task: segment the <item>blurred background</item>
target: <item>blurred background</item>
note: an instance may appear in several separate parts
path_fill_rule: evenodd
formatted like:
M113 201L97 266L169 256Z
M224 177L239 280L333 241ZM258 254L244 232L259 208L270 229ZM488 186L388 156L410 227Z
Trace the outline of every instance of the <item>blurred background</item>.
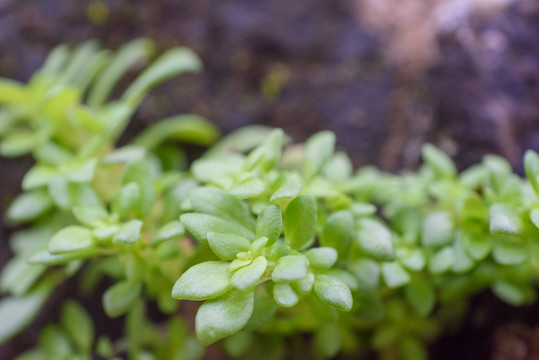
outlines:
M329 129L337 133L339 147L349 152L356 165L374 164L385 170L397 172L418 167L421 144L431 141L451 155L461 169L479 161L486 152L503 155L522 173L522 153L529 148L539 150L539 1L532 0L219 0L180 1L176 0L135 1L131 0L0 0L0 76L27 81L53 47L61 43L76 45L88 39L99 39L105 47L116 48L129 40L143 36L153 38L162 49L178 45L189 46L201 56L206 69L201 74L184 76L160 87L144 102L130 131L135 132L149 123L172 114L190 112L206 116L225 133L247 124L262 124L281 127L297 141L302 141L317 130ZM20 179L30 164L27 160L1 159L0 204L2 210L19 190ZM2 243L0 264L10 256ZM517 338L533 344L533 335L527 333ZM2 226L2 237L8 233Z

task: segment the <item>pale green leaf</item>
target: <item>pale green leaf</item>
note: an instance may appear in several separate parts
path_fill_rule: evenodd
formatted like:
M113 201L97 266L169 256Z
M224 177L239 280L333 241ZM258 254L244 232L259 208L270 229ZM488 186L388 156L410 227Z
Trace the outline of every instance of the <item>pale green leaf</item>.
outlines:
M195 321L195 325L197 336L202 345L206 346L218 340L231 335L242 329L247 323L253 311L254 297L254 291L231 291L219 297L205 302L198 310Z
M266 246L270 246L276 242L279 238L282 230L282 213L280 207L274 205L270 205L264 209L258 217L256 221L256 237L266 237L268 241Z
M303 255L288 255L280 258L277 263L272 273L272 280L275 282L291 281L303 279L307 274L308 262L307 258Z
M250 240L254 240L254 234L249 231L244 227L234 222L224 220L220 218L211 215L194 213L180 215L180 219L187 229L195 238L204 243L207 243L207 237L208 233L218 233L234 235L244 237Z
M299 301L299 297L292 287L289 283L276 283L273 288L273 294L275 302L281 307L290 308L296 305Z
M67 226L55 234L49 241L48 248L51 254L59 254L89 249L94 245L94 240L91 231L87 228L80 226Z
M317 229L317 206L315 198L311 195L302 195L291 201L286 210L283 217L284 223L285 243L293 249L300 249L309 246L314 241L314 237Z
M176 282L172 291L172 297L179 299L196 300L203 300L216 297L226 292L231 289L231 274L228 268L230 264L226 262L208 261L193 266L183 273L181 277Z
M141 220L131 220L121 226L119 230L115 234L112 239L113 243L120 244L133 244L137 242L140 237L140 233L143 223Z
M208 243L210 247L215 254L222 259L227 260L232 260L236 258L236 254L240 252L247 251L251 244L249 240L243 237L231 234L208 233L207 235Z
M349 287L340 279L332 276L324 275L317 275L314 286L315 293L316 293L322 302L341 311L351 311L353 304L353 298Z
M126 313L136 302L139 298L142 287L141 283L128 280L124 280L108 288L103 295L103 307L107 315L112 318L118 317Z
M374 220L367 218L358 220L359 229L357 233L357 242L360 247L367 255L376 259L386 261L394 259L395 253L391 234L385 226Z
M254 259L252 263L248 265L237 270L233 275L231 279L231 284L235 287L240 290L245 290L255 286L258 281L262 276L266 270L267 262L266 258L263 256L259 256Z

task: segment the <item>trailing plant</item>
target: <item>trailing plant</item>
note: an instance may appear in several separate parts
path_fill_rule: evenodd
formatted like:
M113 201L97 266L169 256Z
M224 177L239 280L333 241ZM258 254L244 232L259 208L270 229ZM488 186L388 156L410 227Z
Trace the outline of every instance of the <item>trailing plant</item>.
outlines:
M79 301L91 297L101 284L109 284L101 299L106 315L125 318L125 332L118 338L96 333L91 315L77 302L68 299L57 321L42 328L37 347L21 355L19 359L90 359L94 353L109 359L201 359L205 347L219 340L229 357L277 359L299 347L302 357L330 358L338 354L366 354L374 349L385 359L427 359L426 346L442 333L455 329L464 316L471 297L487 288L504 301L515 306L535 301L539 226L539 156L530 150L524 157L528 182L515 175L506 159L489 155L479 164L459 173L450 158L431 144L423 147L423 165L418 171L395 176L368 166L355 171L346 153L335 150L335 135L327 130L315 134L302 146L292 145L282 130L257 126L245 127L217 141L206 153L187 166L186 154L176 142L209 145L216 141L219 133L208 121L196 115L175 116L155 123L126 145L117 146L118 139L147 92L162 81L182 73L200 70L198 57L185 48L170 49L148 65L123 92L115 90L116 84L132 67L150 59L155 50L149 40L135 40L112 54L90 41L72 51L63 46L56 48L27 86L4 78L0 82L0 152L5 156L32 155L36 162L22 180L23 193L14 200L6 214L9 222L23 226L9 239L14 256L1 272L0 286L5 295L0 302L0 342L6 341L29 325L55 289L67 283L76 286ZM189 314L178 307L185 300L202 301L195 318L195 339L184 319Z

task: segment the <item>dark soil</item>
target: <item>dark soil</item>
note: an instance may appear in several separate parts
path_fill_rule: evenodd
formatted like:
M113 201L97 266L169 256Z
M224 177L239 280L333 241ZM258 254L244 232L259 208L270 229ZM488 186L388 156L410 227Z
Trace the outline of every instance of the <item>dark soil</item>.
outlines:
M384 54L390 35L366 25L354 10L354 0L319 1L315 0L259 0L184 1L172 0L138 1L0 0L0 76L26 81L39 66L52 47L60 43L78 44L86 39L99 38L106 47L115 48L129 40L142 36L154 38L162 49L182 44L193 49L204 59L205 71L198 76L186 76L160 88L143 105L126 137L149 123L175 113L193 112L208 117L225 133L247 124L264 124L281 127L299 142L318 130L329 129L337 133L338 145L351 155L356 165L374 164L392 172L417 167L420 145L426 141L434 142L453 155L460 169L479 161L483 154L492 153L504 155L522 173L522 152L529 148L539 150L539 7L535 1L517 0L503 10L482 14L472 12L460 21L458 28L437 33L436 44L441 51L438 60L417 74L408 74ZM502 304L487 293L477 298L463 331L439 340L431 349L432 359L535 359L539 356L537 332L531 328L539 323L539 308L514 309ZM3 210L19 190L20 179L32 162L0 159L0 205ZM11 359L14 350L29 345L24 335L0 349L0 359ZM0 265L10 257L6 239L10 233L3 224L0 230ZM35 337L32 329L29 338Z

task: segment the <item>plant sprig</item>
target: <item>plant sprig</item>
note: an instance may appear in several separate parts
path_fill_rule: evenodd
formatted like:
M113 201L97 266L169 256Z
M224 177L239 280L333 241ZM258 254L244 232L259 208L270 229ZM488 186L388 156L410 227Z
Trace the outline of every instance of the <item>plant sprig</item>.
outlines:
M488 288L502 300L515 306L535 301L536 266L538 225L539 155L529 150L524 157L528 182L515 175L506 159L489 155L480 163L459 174L450 158L432 145L423 146L423 165L418 171L395 176L370 167L354 170L347 153L335 151L336 136L327 130L314 135L301 147L292 146L282 130L257 126L243 128L221 139L188 167L178 141L208 146L217 140L218 132L208 121L196 115L173 116L150 127L125 146L116 147L116 142L147 92L162 81L185 72L198 72L201 66L197 57L185 48L171 49L149 64L120 97L111 97L116 84L133 65L149 60L156 48L146 39L130 42L113 55L90 41L72 51L60 45L27 85L0 78L0 153L5 156L33 155L36 163L22 180L23 191L6 211L9 222L27 225L9 240L15 255L2 271L0 286L6 296L0 302L0 343L24 329L39 312L53 290L73 276L82 297L93 292L102 280L111 284L102 297L104 311L110 318L125 316L126 332L119 340L98 335L90 317L78 302L67 301L58 323L44 326L37 347L22 355L19 359L89 359L94 352L106 358L193 359L202 357L203 347L222 339L223 348L233 358L283 358L283 341L306 341L300 334L311 333L313 357L330 358L340 352L356 354L369 348L395 359L426 359L426 344L462 320L471 297ZM177 311L182 300L203 301L195 317L195 341ZM167 320L154 323L144 310L149 303L156 304Z

